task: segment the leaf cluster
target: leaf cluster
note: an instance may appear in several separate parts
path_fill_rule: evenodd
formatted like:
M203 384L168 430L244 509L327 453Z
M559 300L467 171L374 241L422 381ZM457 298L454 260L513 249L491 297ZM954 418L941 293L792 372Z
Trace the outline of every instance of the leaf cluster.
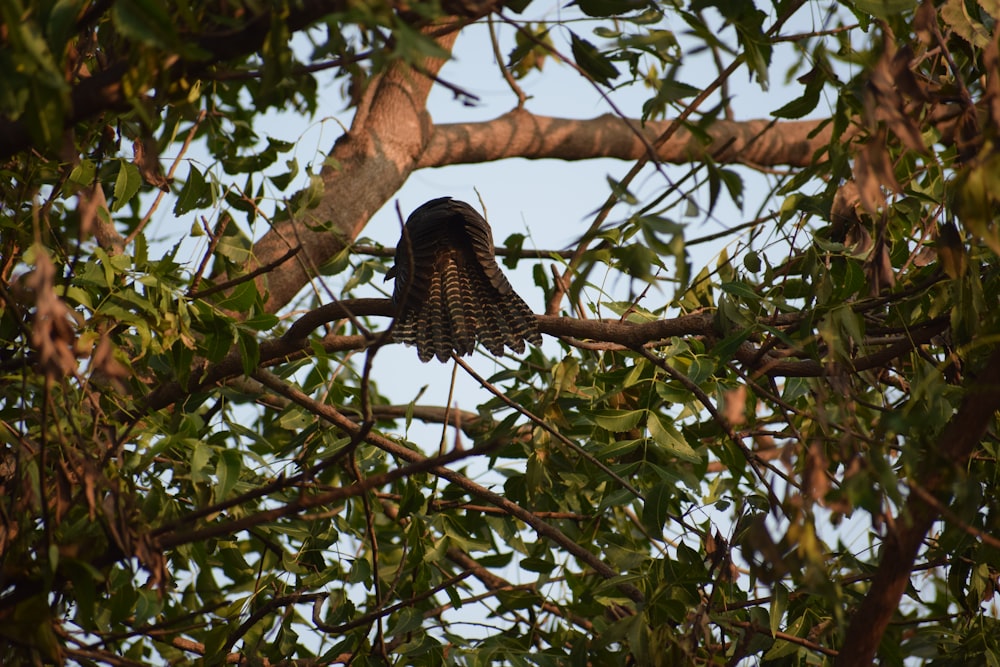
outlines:
M788 35L797 4L578 2L575 19L514 20L529 3L157 3L145 0L2 2L0 114L0 369L0 660L3 664L316 663L483 664L849 664L857 647L871 645L884 665L998 663L995 602L1000 561L997 497L1000 253L997 153L1000 95L997 19L988 5L852 3L835 15L841 26ZM476 405L392 404L387 388L400 371L381 361L393 306L385 299L354 299L385 273L385 252L375 258L345 248L310 270L328 294L303 296L299 322L287 327L270 306L266 280L300 250L260 267L254 228L287 222L304 232L326 229L307 214L331 196L314 165L298 165L295 143L259 134L260 114L275 107L317 113L317 72L333 70L347 106L363 105L369 86L394 67L419 68L447 54L426 28L446 12L471 22L490 10L518 27L506 67L515 82L556 57L605 90L630 82L649 86L640 121L679 114L657 145L681 127L708 144L716 121L734 115L727 82L738 71L766 90L779 48L789 41L798 96L773 111L774 118L804 118L834 100L815 130L831 135L805 168L763 174L710 155L651 193L630 176L608 179L609 204L569 252L518 260L525 237L510 238L508 266L532 260L536 282L556 306L537 322L554 341L484 378L465 370L490 396ZM694 267L692 221L761 206L709 266ZM198 263L181 260L181 235L155 247L145 228L161 199L205 241ZM711 82L685 65L701 53L718 63ZM184 159L192 143L205 147L207 163ZM184 170L159 166L173 152ZM902 576L896 598L882 583ZM629 212L608 223L614 203Z

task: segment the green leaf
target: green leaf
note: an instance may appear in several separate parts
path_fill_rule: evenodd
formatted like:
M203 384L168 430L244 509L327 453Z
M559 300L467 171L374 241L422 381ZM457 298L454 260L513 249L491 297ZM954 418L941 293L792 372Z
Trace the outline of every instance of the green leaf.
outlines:
M531 0L512 0L504 4L505 8L520 14L531 4Z
M65 287L64 296L67 300L73 301L83 306L92 311L94 310L91 295L91 293L76 286L70 286L66 288Z
M971 17L965 3L960 0L947 0L940 8L940 17L954 33L960 36L972 45L978 48L985 48L990 42L990 30L981 22ZM991 18L995 21L998 17L995 13Z
M202 346L205 356L209 361L216 362L221 361L228 353L236 341L236 333L233 327L226 321L222 318L217 318L215 324L209 330L205 332Z
M292 180L298 176L299 170L298 159L292 158L285 161L287 171L280 174L269 175L268 177L271 181L278 189L283 191L288 188Z
M214 191L200 170L192 164L189 169L188 177L177 198L174 208L174 215L182 215L190 211L210 205L214 200Z
M423 616L419 609L411 608L404 608L396 614L390 616L388 624L388 636L395 636L410 633L419 629L423 623Z
M577 0L577 4L585 15L598 18L605 17L616 16L636 10L645 8L649 4L647 0Z
M266 331L271 329L277 325L280 321L278 317L272 314L266 313L260 313L242 321L239 325L255 331Z
M119 164L119 169L114 188L113 201L111 208L113 212L119 210L131 200L139 190L142 183L142 178L138 169L134 164L125 160L121 160Z
M799 645L785 640L777 639L771 649L766 652L763 658L766 661L776 660L780 658L792 655L804 649ZM807 619L804 614L798 617L789 625L785 631L788 634L799 637Z
M632 452L645 442L643 439L616 439L611 442L593 449L591 453L595 456L604 459L612 459L619 458Z
M654 536L662 534L664 526L670 514L669 505L676 494L673 483L659 483L644 495L646 499L643 507L641 520L644 527Z
M512 611L520 609L529 609L539 604L541 597L534 591L513 589L515 590L498 590L496 596L503 610L508 611Z
M207 466L212 454L212 449L206 444L200 441L195 443L191 450L190 463L191 479L195 482L203 482L207 480L204 470Z
M76 559L65 559L61 570L68 578L72 582L74 598L77 608L73 619L86 630L93 630L96 626L96 619L97 585L105 580L102 574L90 564Z
M322 178L318 175L310 173L308 186L294 194L289 201L289 206L292 213L298 215L305 211L316 207L321 200L325 188L325 184ZM310 227L315 230L323 230L329 225L329 221L324 220L310 221Z
M96 165L94 161L87 159L83 159L72 170L68 178L69 182L78 187L88 187L94 184L96 173Z
M613 79L617 78L620 74L609 58L601 52L591 43L571 33L571 49L575 60L578 66L595 81L608 87Z
M253 245L252 241L239 226L230 224L227 227L217 246L216 252L220 255L238 266L242 266L250 259Z
M135 607L135 623L141 625L145 625L149 619L153 618L159 613L162 608L162 599L156 591L145 589L139 591Z
M57 52L61 51L70 40L75 31L77 17L84 0L57 0L49 15L47 26L45 31L48 38L49 50Z
M656 100L661 103L668 103L675 102L695 96L701 93L701 89L682 81L671 78L666 78L661 81L657 91Z
M259 297L256 286L253 282L248 280L236 286L224 297L217 302L218 307L224 310L240 313L248 313L259 299Z
M781 620L783 618L788 606L788 589L780 583L776 583L773 588L771 604L769 612L770 626L771 632L773 636L780 628Z
M519 566L524 570L546 574L555 569L558 566L552 561L540 558L529 557L521 560Z
M165 50L171 50L178 44L173 19L167 14L165 5L155 0L115 0L111 8L112 21L122 34L134 40Z
M638 204L638 199L624 186L621 183L610 176L606 177L609 186L616 198L625 203L632 205Z
M676 457L692 463L702 463L702 458L688 443L681 433L680 434L666 416L655 413L650 413L647 424L651 437L663 450Z
M515 33L515 46L508 55L507 67L516 78L521 79L534 70L541 71L551 51L554 47L547 27L543 24L535 26L529 23Z
M518 261L518 255L522 249L526 237L524 234L516 233L508 236L504 242L504 246L510 253L503 258L503 264L508 268L512 269L516 268Z
M216 475L218 482L215 488L215 501L219 502L225 499L236 485L239 480L239 476L242 469L242 455L237 451L227 449L223 449L219 454L216 469Z
M252 335L244 332L240 330L238 336L238 342L241 353L241 363L244 374L248 375L252 375L259 365L260 361L260 345L258 340Z
M636 427L645 414L645 410L600 410L593 413L593 418L596 424L602 428L614 433L626 432Z
M883 20L889 19L904 12L912 11L917 6L917 0L852 0L852 3L857 10L871 15Z
M825 80L818 72L814 71L805 76L806 84L802 96L789 102L777 109L771 112L771 115L780 118L797 119L805 116L816 109L820 101Z

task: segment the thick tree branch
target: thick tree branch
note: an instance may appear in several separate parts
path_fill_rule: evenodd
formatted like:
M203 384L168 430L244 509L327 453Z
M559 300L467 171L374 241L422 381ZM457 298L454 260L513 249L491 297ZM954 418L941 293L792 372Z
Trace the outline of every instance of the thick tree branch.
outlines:
M870 589L855 614L846 635L849 639L842 648L835 664L846 667L871 664L886 628L899 607L899 602L909 583L915 560L925 536L939 516L938 503L929 503L920 493L911 493L898 517L887 534L882 546L881 559ZM982 371L968 383L966 394L959 408L932 445L928 445L928 456L914 481L927 493L936 497L941 506L946 506L952 495L950 486L955 470L964 468L972 452L980 442L1000 406L1000 346L993 351Z
M419 73L398 60L372 82L356 113L351 129L337 141L330 153L331 160L321 173L325 191L318 206L302 216L277 224L255 244L253 267L269 263L284 254L290 247L301 245L305 250L299 257L261 279L261 293L268 292L267 311L276 312L291 300L316 272L316 268L356 238L374 213L399 189L415 168L431 133L431 122L425 106L435 76L445 61L437 59L426 59ZM455 30L437 39L439 46L449 52L458 34Z
M581 320L555 316L535 315L540 332L553 336L601 341L619 345L623 348L636 348L682 336L700 336L713 340L721 338L713 313L706 312L641 323L606 320ZM738 347L733 357L757 374L778 377L818 377L841 372L857 372L884 366L930 340L948 328L948 319L938 319L911 328L905 337L868 354L852 359L850 367L811 359L796 358L792 351L781 354L774 350L764 353L750 340ZM353 317L381 316L390 318L395 314L391 299L368 298L347 300L327 304L307 313L294 323L282 337L263 341L259 350L261 366L271 366L311 354L310 334L324 324ZM136 419L149 410L162 409L201 389L243 374L242 352L237 345L222 361L193 370L186 387L177 382L164 382L146 396L141 406L133 411ZM376 335L328 335L320 343L329 352L364 348L376 341ZM761 320L770 327L797 326L802 318L799 314L783 314Z
M649 147L666 129L672 121L651 121L643 124L636 120L626 120L610 114L591 119L554 118L536 115L524 110L515 110L492 120L476 123L460 123L436 125L418 164L419 168L480 163L510 158L580 160L608 157L626 160L636 160L648 155ZM712 138L707 144L683 127L657 148L660 162L686 163L710 156L717 162L772 166L804 167L814 163L814 154L830 143L832 126L826 121L784 121L750 120L738 122L719 119L703 130ZM646 137L646 142L641 141L637 132Z
M580 160L607 157L632 160L645 156L649 146L669 124L669 120L642 124L608 115L588 120L550 118L519 110L486 122L432 126L423 106L431 80L399 66L378 83L367 106L363 105L350 131L339 140L330 154L338 168L326 167L322 173L326 191L319 206L302 218L282 223L259 241L254 250L258 265L272 261L292 245L300 243L307 249L307 261L287 262L282 269L268 275L269 312L278 312L315 274L314 269L355 239L377 209L390 199L414 169L491 161L512 158ZM772 123L761 119L738 122L719 120L704 130L713 140L705 143L683 127L659 147L658 159L665 162L684 163L710 156L717 162L755 165L803 167L813 163L814 155L830 142L831 126L823 121L795 121ZM438 62L424 66L431 73L437 72ZM648 142L640 141L634 128L639 128Z

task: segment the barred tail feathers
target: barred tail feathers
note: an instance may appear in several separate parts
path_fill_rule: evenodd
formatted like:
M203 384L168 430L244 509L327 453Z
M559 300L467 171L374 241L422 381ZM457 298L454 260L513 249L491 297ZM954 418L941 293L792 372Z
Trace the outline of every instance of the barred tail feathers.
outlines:
M454 353L464 356L472 353L478 341L491 353L500 356L506 347L519 354L525 350L525 341L539 346L542 341L532 311L515 292L495 259L492 233L486 220L467 204L447 198L440 198L426 203L413 212L408 220L396 251L396 265L393 272L396 281L393 297L398 309L394 333L398 341L417 346L419 359L426 361L434 357L444 362Z

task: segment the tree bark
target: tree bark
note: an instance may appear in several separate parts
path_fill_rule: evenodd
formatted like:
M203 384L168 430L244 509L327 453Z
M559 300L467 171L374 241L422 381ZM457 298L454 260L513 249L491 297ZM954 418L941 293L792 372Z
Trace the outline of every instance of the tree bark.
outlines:
M648 149L673 121L651 121L645 123L608 114L592 119L581 120L538 116L524 110L515 110L488 122L437 125L417 168L462 164L473 164L510 158L580 160L608 157L626 160L635 160L648 156ZM711 138L707 143L683 127L657 150L657 161L681 164L701 161L708 157L719 163L737 163L753 165L805 167L814 163L814 154L830 143L833 124L813 120L778 122L763 120L732 121L719 119L703 129Z
M321 172L324 191L319 205L302 216L278 223L255 244L253 260L247 270L264 265L283 255L292 247L301 246L303 251L259 280L258 287L269 292L266 308L272 314L288 303L317 272L317 268L355 239L374 213L402 186L417 165L433 130L425 102L433 84L432 78L445 62L439 59L427 59L419 72L398 61L372 82L356 113L350 130L339 138L330 153L330 162ZM457 36L456 30L436 39L440 47L450 51Z

